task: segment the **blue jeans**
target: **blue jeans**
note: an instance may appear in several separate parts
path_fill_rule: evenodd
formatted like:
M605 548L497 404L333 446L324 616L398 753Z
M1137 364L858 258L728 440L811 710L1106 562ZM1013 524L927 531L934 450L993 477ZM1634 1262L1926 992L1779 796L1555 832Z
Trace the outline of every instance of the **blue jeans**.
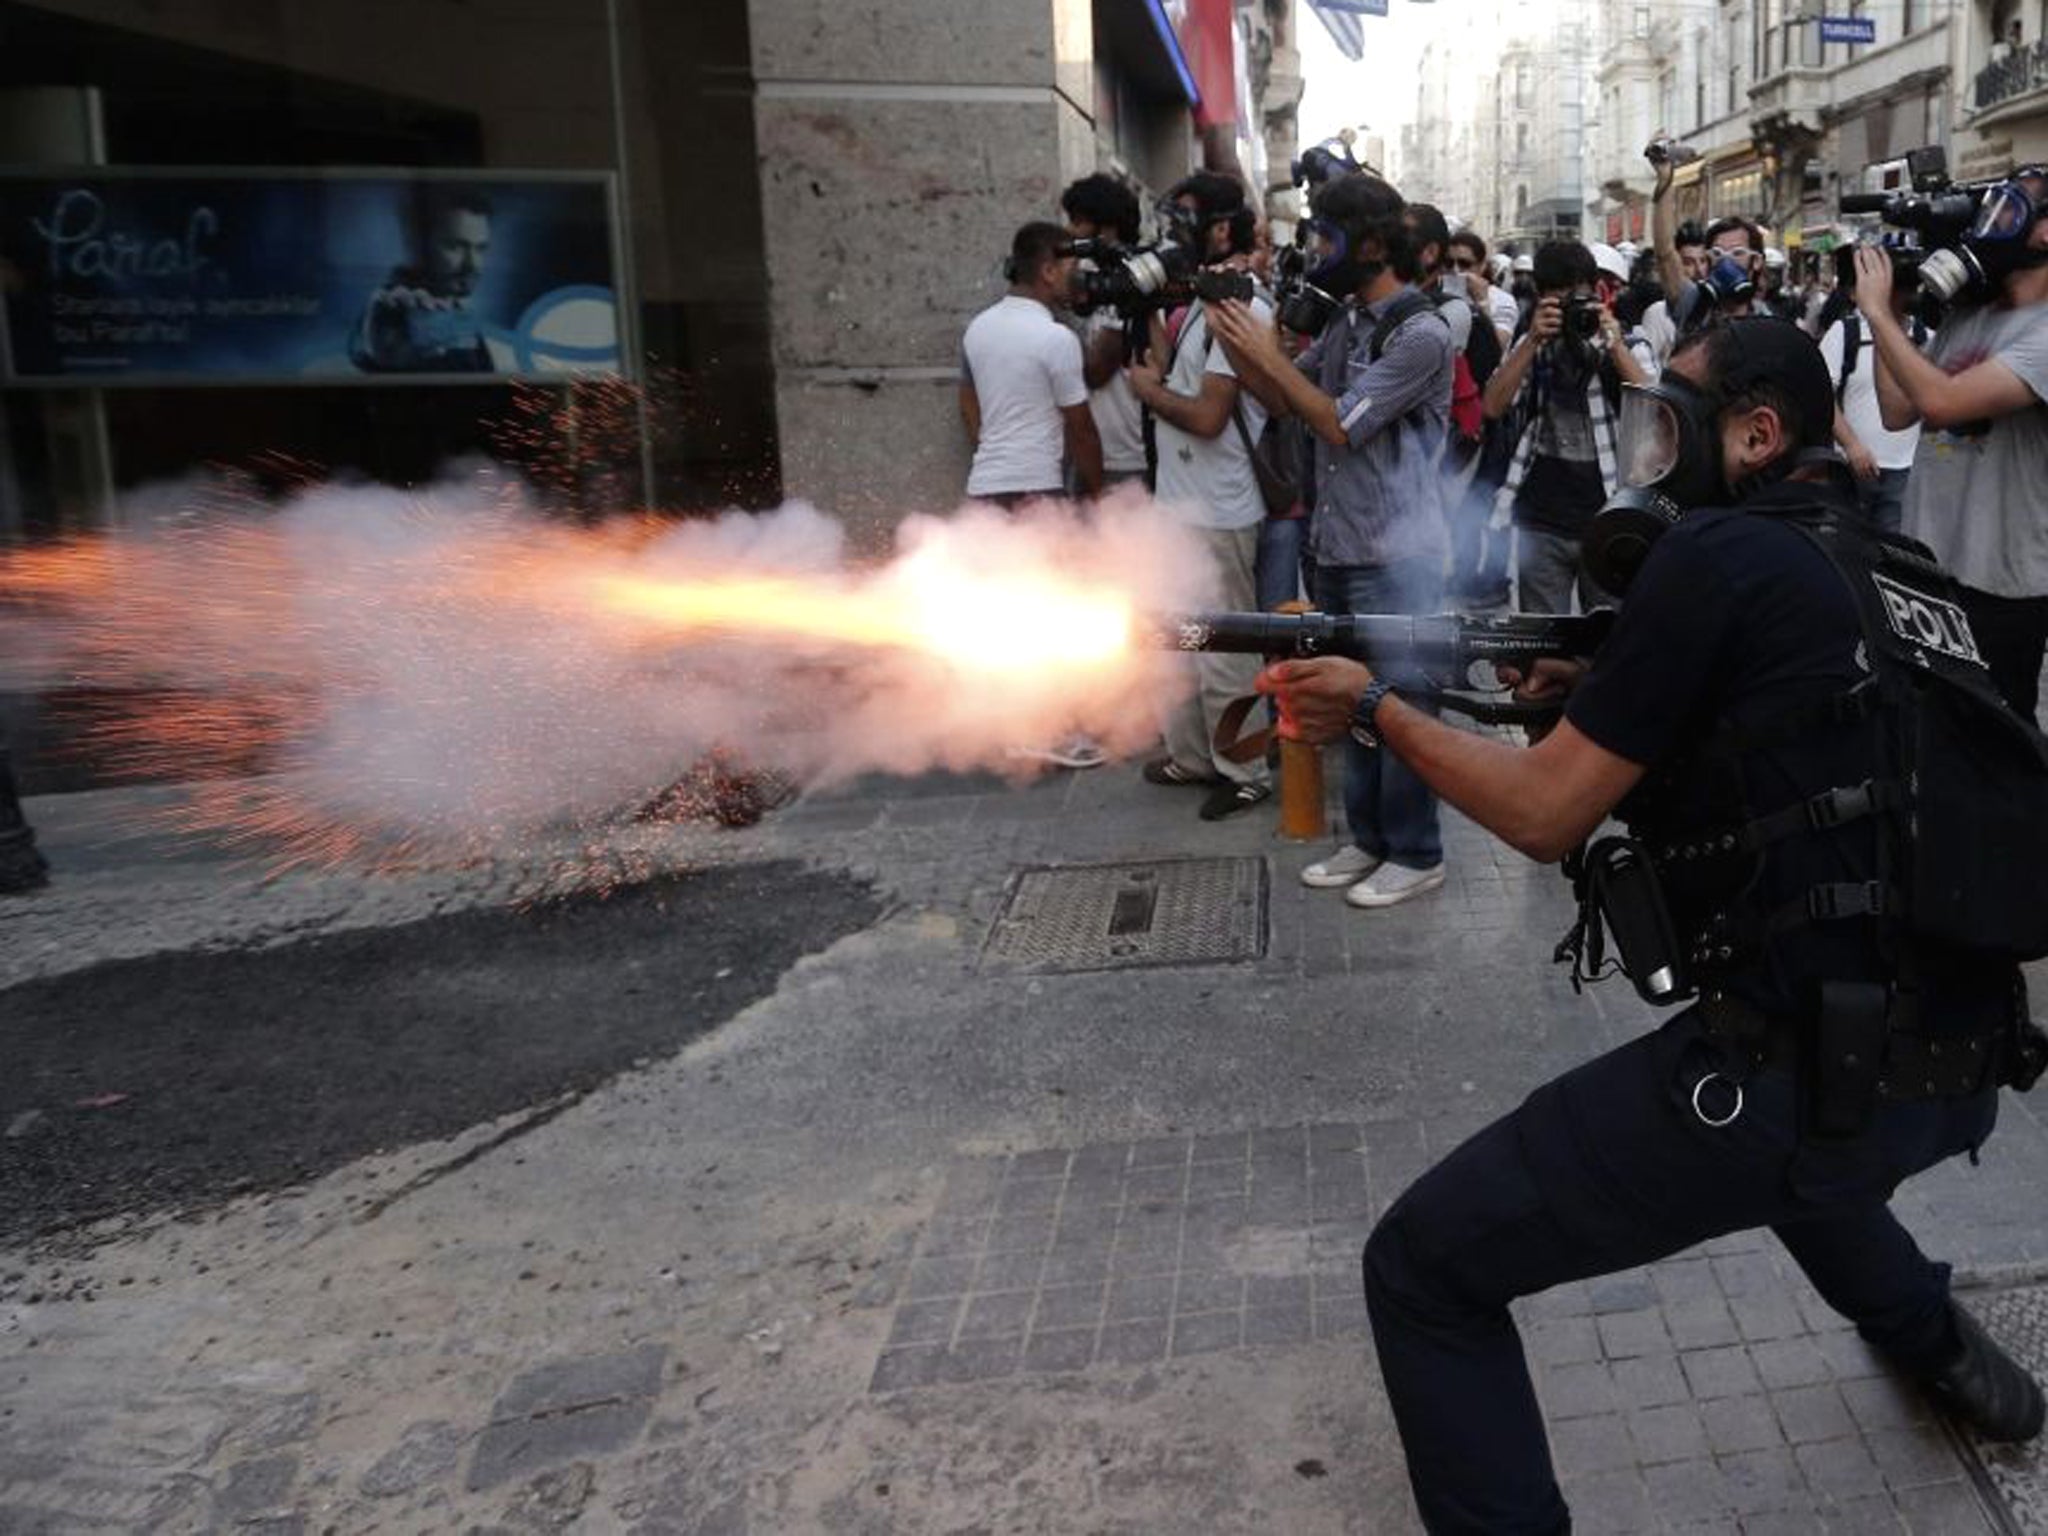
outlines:
M1800 1141L1796 1080L1776 1067L1749 1079L1741 1112L1725 1128L1708 1128L1691 1107L1694 1088L1721 1060L1688 1013L1538 1088L1520 1107L1455 1149L1397 1200L1367 1240L1363 1261L1366 1298L1379 1359L1423 1521L1430 1533L1557 1533L1570 1527L1509 1303L1559 1284L1645 1264L1719 1235L1769 1225L1826 1302L1909 1373L1938 1371L1958 1347L1948 1303L1949 1268L1926 1258L1886 1205L1903 1178L1982 1143L1996 1119L1997 1093L1881 1106L1874 1130L1857 1140L1817 1145Z
M1344 806L1352 844L1367 854L1410 869L1430 869L1442 863L1443 853L1436 797L1413 771L1390 752L1345 742ZM1329 613L1433 614L1440 609L1444 576L1439 560L1429 557L1376 566L1315 566L1310 573L1316 607ZM1425 681L1414 669L1391 665L1376 669L1398 686Z
M1256 602L1261 611L1270 612L1283 603L1300 599L1304 592L1306 517L1284 519L1270 518L1260 525L1256 561Z

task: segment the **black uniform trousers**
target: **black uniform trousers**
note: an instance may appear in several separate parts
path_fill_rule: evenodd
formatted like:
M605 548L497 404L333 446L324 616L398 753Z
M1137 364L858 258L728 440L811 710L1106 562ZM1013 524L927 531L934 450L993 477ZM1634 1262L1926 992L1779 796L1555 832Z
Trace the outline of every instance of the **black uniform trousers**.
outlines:
M1691 1012L1540 1087L1519 1108L1468 1140L1415 1183L1382 1218L1364 1249L1365 1290L1379 1362L1405 1450L1415 1499L1430 1532L1562 1532L1570 1527L1509 1302L1559 1284L1647 1263L1724 1233L1769 1225L1826 1301L1906 1370L1943 1366L1958 1347L1948 1307L1948 1267L1927 1259L1885 1204L1903 1178L1981 1143L1996 1118L1995 1088L1963 1098L1884 1106L1870 1136L1827 1146L1800 1144L1794 1075L1773 1067L1749 1079L1739 1115L1715 1129L1694 1108L1695 1087L1723 1061ZM1734 1103L1724 1077L1701 1089L1702 1106L1717 1119Z

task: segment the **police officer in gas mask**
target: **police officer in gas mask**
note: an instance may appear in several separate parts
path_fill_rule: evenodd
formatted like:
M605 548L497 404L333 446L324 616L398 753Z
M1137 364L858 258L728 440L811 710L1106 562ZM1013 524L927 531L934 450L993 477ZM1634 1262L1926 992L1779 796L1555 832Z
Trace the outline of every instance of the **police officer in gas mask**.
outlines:
M1987 192L1959 249L1934 252L1926 260L1922 286L1951 297L1950 307L1924 354L1892 305L1891 257L1879 247L1857 250L1855 296L1877 356L1875 380L1885 427L1923 426L1905 491L1901 527L1929 547L1965 585L1964 604L1993 676L2016 710L2032 719L2048 636L2048 521L2041 502L2048 469L2048 320L2048 170L2035 166Z
M1821 1295L1902 1371L1983 1436L2027 1440L2042 1428L2041 1389L1949 1296L1948 1268L1924 1255L1886 1205L1898 1181L1986 1140L2000 1080L2025 1084L2039 1068L2041 1035L2025 1022L2015 957L2048 948L2025 889L2048 770L1983 673L1946 577L1919 552L1873 540L1829 446L1834 398L1816 344L1788 322L1734 318L1680 341L1659 381L1627 390L1620 433L1625 485L1588 533L1587 560L1627 601L1588 671L1548 663L1521 683L1526 696L1566 695L1562 721L1529 749L1445 725L1403 701L1362 664L1333 658L1275 663L1260 678L1297 738L1369 740L1404 759L1435 792L1531 858L1565 861L1581 898L1580 920L1559 950L1581 981L1613 955L1647 1001L1690 1004L1660 1027L1547 1083L1420 1178L1379 1222L1364 1251L1365 1285L1378 1354L1424 1524L1433 1532L1561 1532L1570 1528L1509 1304L1555 1285L1645 1264L1726 1233L1769 1225ZM1979 745L1932 724L1930 704L2010 738L2010 752L1961 807L1921 783L1980 771ZM2015 862L1987 838L2031 837ZM1611 814L1630 835L1595 837ZM1990 805L1998 828L1971 831Z

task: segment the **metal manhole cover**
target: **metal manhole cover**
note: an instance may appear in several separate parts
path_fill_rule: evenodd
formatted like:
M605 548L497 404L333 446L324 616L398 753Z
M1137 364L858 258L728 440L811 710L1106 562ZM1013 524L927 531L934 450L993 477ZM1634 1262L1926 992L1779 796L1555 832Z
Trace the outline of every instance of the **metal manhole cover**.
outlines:
M1263 858L1239 857L1021 869L983 950L983 965L1007 969L1065 972L1144 966L1241 962L1262 957L1266 947L1268 878Z
M2048 1446L2040 1439L2021 1445L1987 1443L1964 1429L1957 1434L1981 1470L1980 1483L2003 1507L2007 1530L2026 1533L2048 1533ZM2039 1380L2048 1380L2048 1284L2029 1284L1988 1292L1966 1293L1962 1300L1990 1333Z

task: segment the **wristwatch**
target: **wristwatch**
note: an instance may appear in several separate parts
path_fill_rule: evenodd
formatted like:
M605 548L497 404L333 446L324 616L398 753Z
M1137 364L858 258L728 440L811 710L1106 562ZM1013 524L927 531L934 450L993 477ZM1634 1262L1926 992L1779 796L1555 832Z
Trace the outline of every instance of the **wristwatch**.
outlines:
M1351 713L1349 720L1349 733L1353 740L1368 748L1377 748L1383 744L1374 722L1374 716L1382 703L1394 690L1393 685L1383 678L1375 676L1367 686Z

